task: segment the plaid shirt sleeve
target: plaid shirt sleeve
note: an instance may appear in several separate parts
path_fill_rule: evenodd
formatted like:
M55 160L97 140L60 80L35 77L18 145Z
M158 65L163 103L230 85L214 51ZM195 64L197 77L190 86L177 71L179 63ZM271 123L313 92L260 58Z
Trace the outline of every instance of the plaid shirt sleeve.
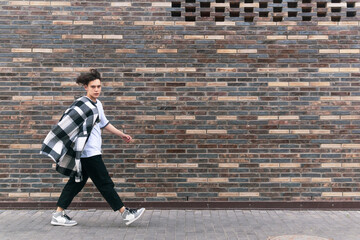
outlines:
M98 120L98 115L96 107L89 101L84 101L77 101L68 109L67 109L57 125L49 132L44 141L40 153L44 154L52 158L57 164L57 171L65 175L70 176L75 175L80 182L81 172L80 156L83 149L94 125Z

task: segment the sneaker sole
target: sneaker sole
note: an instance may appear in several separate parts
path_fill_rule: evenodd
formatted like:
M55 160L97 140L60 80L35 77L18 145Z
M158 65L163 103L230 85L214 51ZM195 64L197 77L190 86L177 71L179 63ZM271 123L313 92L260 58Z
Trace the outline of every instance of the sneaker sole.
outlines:
M142 216L145 211L145 208L144 211L136 218L126 223L126 225L129 225L137 220Z
M68 227L73 226L77 225L77 223L69 224L60 223L51 221L51 224L55 226L70 226Z

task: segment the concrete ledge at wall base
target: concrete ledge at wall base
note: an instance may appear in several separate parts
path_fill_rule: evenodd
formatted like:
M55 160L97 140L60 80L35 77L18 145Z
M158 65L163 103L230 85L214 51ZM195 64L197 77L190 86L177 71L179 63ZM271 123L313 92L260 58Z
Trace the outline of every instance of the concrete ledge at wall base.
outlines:
M200 210L209 209L213 210L218 209L234 209L259 210L261 209L272 210L280 209L295 210L360 210L360 201L345 201L341 202L331 201L321 201L317 202L313 201L309 202L129 202L124 204L128 207L136 208L145 207L149 209L198 209ZM0 202L0 209L55 209L56 205L56 202ZM68 209L110 209L110 206L105 202L73 202Z

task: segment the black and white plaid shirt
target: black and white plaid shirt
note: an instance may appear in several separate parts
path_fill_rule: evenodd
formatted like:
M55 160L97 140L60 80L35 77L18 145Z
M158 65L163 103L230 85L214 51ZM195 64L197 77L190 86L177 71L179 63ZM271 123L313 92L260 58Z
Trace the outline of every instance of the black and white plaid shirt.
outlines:
M74 102L64 113L57 125L50 131L44 140L40 153L51 157L56 163L56 171L67 176L75 176L75 180L78 182L82 181L82 174L80 158L86 143L95 124L99 122L99 115L97 107L91 100L86 97L81 97Z

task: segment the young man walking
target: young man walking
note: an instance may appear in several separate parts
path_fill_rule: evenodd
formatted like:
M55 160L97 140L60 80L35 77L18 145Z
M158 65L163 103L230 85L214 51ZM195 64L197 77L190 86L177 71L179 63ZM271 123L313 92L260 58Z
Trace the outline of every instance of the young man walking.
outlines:
M70 177L61 194L58 200L56 212L53 213L51 223L52 225L73 226L78 223L65 214L65 210L69 206L73 199L83 189L89 176L97 188L114 211L120 211L120 212L127 226L141 217L145 210L144 208L138 209L134 209L126 208L114 188L114 184L110 177L102 159L101 140L101 129L105 129L112 134L121 137L124 141L128 143L132 141L131 136L125 134L110 124L105 115L102 104L98 99L101 92L101 75L97 70L91 69L89 73L82 74L77 78L76 82L84 87L86 91L86 95L76 100L65 112L59 122L49 133L45 139L40 152L50 157L56 162L56 170L61 173Z

